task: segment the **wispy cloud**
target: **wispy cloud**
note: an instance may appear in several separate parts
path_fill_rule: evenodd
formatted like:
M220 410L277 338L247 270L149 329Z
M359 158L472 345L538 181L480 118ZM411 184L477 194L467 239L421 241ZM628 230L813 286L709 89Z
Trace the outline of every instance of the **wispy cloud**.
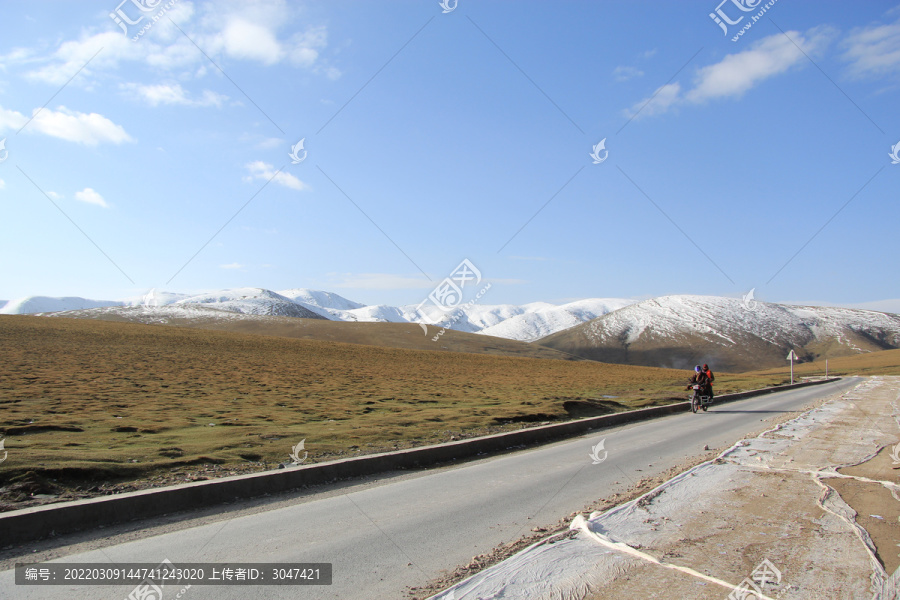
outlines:
M248 182L255 179L268 181L270 180L285 187L299 191L309 189L309 186L293 175L284 171L276 171L272 165L261 161L255 161L245 165L245 167L251 174L243 179Z
M99 206L105 208L109 208L109 206L101 195L91 188L88 187L83 190L76 192L74 196L79 201Z
M830 43L835 33L830 27L818 27L803 33L790 31L785 34L779 33L762 39L750 46L747 50L727 55L720 61L697 70L692 86L686 88L676 81L659 88L649 97L635 104L625 112L628 117L642 117L665 113L679 106L704 104L709 101L727 98L737 98L769 79L808 62L805 55L814 55Z
M0 189L4 189L6 186L6 184L4 180L2 179L0 179Z
M674 106L682 101L681 92L681 84L677 82L665 85L657 89L650 97L639 102L634 105L629 109L625 111L627 117L646 117L667 112Z
M132 83L120 84L121 89L130 95L138 98L152 106L165 105L178 105L198 107L221 107L224 102L228 100L228 96L216 93L210 90L204 90L200 98L193 98L177 83L169 83L150 85Z
M225 264L218 266L222 269L231 270L238 270L243 269L244 265L236 262L235 263Z
M280 146L282 147L286 147L286 141L280 138L267 138L255 144L254 148L262 150L268 150L276 148Z
M644 72L634 67L628 66L617 66L613 71L613 76L618 81L626 81L643 76Z
M858 78L875 78L887 75L900 74L900 19L888 24L875 24L865 27L853 29L844 41L842 45L845 50L842 58L849 63L848 71L851 77Z

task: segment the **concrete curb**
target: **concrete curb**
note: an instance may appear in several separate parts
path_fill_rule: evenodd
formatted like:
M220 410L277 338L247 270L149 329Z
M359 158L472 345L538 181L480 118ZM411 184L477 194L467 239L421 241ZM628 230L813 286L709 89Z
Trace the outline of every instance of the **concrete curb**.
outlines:
M688 401L673 404L605 415L436 445L338 460L331 462L159 488L17 510L0 514L0 539L5 544L23 543L49 536L213 505L233 500L283 492L307 486L408 468L421 468L483 454L501 452L513 447L538 444L563 438L577 436L589 431L663 416L688 410ZM764 394L836 381L841 378L826 379L715 397L717 405Z

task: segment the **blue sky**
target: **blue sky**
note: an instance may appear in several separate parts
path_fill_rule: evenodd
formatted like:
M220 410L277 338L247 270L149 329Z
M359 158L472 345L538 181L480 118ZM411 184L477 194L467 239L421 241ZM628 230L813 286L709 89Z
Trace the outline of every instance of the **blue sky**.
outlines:
M155 288L186 292L244 286L325 289L365 303L416 304L465 257L493 284L483 303L559 302L584 297L646 297L677 293L741 296L754 287L757 299L855 304L896 298L900 168L888 155L900 140L900 6L896 1L859 3L743 0L680 2L493 2L461 0L446 14L436 0L400 2L202 2L145 0L144 13L133 2L1 2L4 29L0 51L0 154L0 299L36 294L123 298ZM116 10L136 23L125 34L109 15ZM725 33L710 16L716 9L733 21ZM604 161L594 165L591 148L605 138ZM302 138L304 161L292 165L291 148ZM155 15L156 24L132 40Z

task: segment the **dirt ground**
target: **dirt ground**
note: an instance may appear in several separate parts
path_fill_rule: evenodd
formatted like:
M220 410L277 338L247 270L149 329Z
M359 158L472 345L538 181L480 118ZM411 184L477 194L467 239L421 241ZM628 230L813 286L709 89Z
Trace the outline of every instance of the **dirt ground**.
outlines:
M896 580L900 563L897 545L900 540L900 471L892 469L891 451L900 441L897 405L900 394L900 376L873 379L837 402L841 406L830 420L807 428L783 429L764 434L762 440L776 443L747 445L747 450L730 453L716 461L721 468L729 468L729 486L716 491L714 500L697 504L697 510L679 517L679 529L688 534L673 539L661 535L657 543L641 549L647 553L737 585L745 581L746 595L678 572L674 578L671 571L644 561L586 598L592 600L626 597L711 599L748 598L845 600L851 598L889 600L895 597L895 588L881 583L892 574ZM762 587L760 566L767 560L778 571Z

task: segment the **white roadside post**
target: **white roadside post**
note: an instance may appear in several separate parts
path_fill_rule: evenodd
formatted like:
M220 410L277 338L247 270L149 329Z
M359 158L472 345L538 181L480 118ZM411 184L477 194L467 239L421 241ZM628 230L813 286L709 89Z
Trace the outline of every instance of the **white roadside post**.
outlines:
M790 361L791 371L791 384L795 383L794 382L793 371L793 362L794 360L798 360L798 357L792 349L789 353L786 359Z

